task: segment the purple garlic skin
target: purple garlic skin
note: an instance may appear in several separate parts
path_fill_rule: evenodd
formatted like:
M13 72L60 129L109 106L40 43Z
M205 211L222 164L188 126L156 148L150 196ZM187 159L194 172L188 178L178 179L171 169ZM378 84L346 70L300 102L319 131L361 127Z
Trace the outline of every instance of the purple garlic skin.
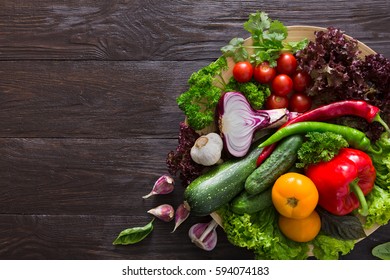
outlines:
M190 212L187 208L185 204L183 203L184 204L180 204L176 210L175 217L175 226L172 232L173 233L180 225L182 223L187 219L190 213Z
M209 251L213 250L215 247L217 243L217 235L216 228L218 225L215 220L213 220L208 223L199 223L192 226L189 231L189 236L191 240L195 245L204 250Z
M155 183L150 193L142 197L144 199L148 198L151 196L161 194L166 194L171 193L174 189L174 180L171 176L167 175L162 175Z
M174 209L171 205L167 204L163 204L147 211L147 213L154 215L154 216L163 221L168 222L172 221L174 217L174 213L175 213Z

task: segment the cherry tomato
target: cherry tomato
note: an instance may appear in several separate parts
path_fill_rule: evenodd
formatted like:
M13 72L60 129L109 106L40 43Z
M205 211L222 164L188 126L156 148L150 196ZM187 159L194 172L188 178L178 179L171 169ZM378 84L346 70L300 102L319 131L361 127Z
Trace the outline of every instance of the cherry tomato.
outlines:
M233 75L236 80L237 81L241 83L248 82L250 81L253 75L253 67L250 62L246 61L242 61L236 63L233 69Z
M288 98L287 96L279 96L275 94L272 94L267 98L266 103L266 109L274 109L287 108L289 103Z
M277 66L276 66L278 73L282 74L291 75L296 71L297 65L297 61L293 54L289 53L282 53L277 60Z
M292 91L293 87L293 82L291 78L288 75L284 74L279 74L273 79L271 87L272 87L273 93L280 96L285 96L289 94Z
M270 66L268 62L263 62L255 67L254 70L254 78L257 82L265 84L271 82L274 77L276 76L276 72L275 68L271 67Z
M290 98L289 106L289 110L296 112L301 113L308 111L311 107L312 105L312 101L310 97L305 94L301 93L294 93Z
M303 92L309 86L311 82L311 78L309 74L306 72L298 71L293 77L293 87L295 91L299 92Z

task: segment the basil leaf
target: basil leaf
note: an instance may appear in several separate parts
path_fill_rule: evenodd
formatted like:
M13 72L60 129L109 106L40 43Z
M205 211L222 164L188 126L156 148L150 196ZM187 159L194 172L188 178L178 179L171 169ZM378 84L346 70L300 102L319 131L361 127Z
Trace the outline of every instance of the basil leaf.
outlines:
M123 230L113 242L113 245L125 245L134 244L139 242L149 235L152 232L153 228L153 223L154 219L146 225L142 227L138 227L130 228Z
M356 216L352 215L348 215L340 216L334 215L319 207L318 206L317 211L321 217L321 228L324 233L332 237L343 240L353 240L366 237L363 227L360 221Z
M390 242L386 242L388 243L385 243L378 245L372 249L372 252L373 256L377 257L384 260L390 260Z

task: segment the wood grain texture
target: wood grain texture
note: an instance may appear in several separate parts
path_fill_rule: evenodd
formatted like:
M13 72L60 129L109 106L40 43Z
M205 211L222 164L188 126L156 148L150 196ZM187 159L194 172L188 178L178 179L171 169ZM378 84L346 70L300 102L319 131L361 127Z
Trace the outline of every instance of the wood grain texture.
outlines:
M0 227L2 231L0 238L0 259L74 259L78 260L89 259L95 260L100 259L145 259L168 260L180 259L184 260L201 259L205 260L210 259L253 259L253 254L245 249L232 246L227 240L221 229L217 228L218 242L216 249L210 252L203 251L193 245L188 238L187 232L192 224L200 221L190 218L172 234L173 223L154 221L154 231L144 240L139 243L129 246L113 246L112 242L120 232L127 227L135 227L147 224L151 218L144 215L107 216L91 215L0 215ZM340 257L344 259L372 259L371 250L375 245L386 239L390 225L381 228L371 236L357 244L350 254ZM208 218L203 218L200 222L208 222Z
M191 73L210 63L221 55L220 49L233 37L249 37L242 26L251 12L261 10L289 25L335 26L390 58L390 2L386 0L372 1L327 1L326 5L316 0L298 1L275 0L271 1L150 1L136 0L91 1L5 0L0 2L0 259L253 259L253 253L230 245L222 231L218 228L218 247L212 252L201 251L188 240L187 231L192 224L210 219L192 217L172 235L173 223L155 222L155 230L146 240L133 246L113 246L112 242L119 232L127 227L142 226L152 219L146 211L162 203L170 203L176 207L182 202L183 189L179 181L173 194L142 200L142 196L149 192L156 179L166 171L165 160L166 154L176 147L179 123L184 117L174 101L178 95L187 89L187 81ZM342 259L372 259L371 250L375 245L388 241L390 225L386 225L357 245L354 250Z
M144 212L157 205L155 203L171 202L175 205L181 203L183 189L178 182L175 195L153 199L142 200L142 196L150 192L154 183L162 174L167 173L165 159L168 152L176 147L177 141L166 139L63 139L41 138L6 138L0 140L0 202L0 213L17 214L52 214L122 215L139 211ZM163 148L157 150L158 145Z
M242 23L247 19L248 14L260 9L268 12L271 17L279 19L287 25L310 25L327 27L331 25L338 27L380 52L390 55L390 33L380 26L387 25L390 19L390 3L386 0L372 2L329 0L325 5L316 0L302 1L188 1L129 1L92 1L88 0L76 1L17 1L8 0L0 2L0 59L12 60L29 59L83 60L87 59L102 60L188 60L213 59L220 55L219 49L235 36L245 37L249 34L242 27Z
M227 259L254 258L249 251L235 247L228 243L221 230L218 229L219 237L218 250L207 252L195 247L188 238L188 229L195 220L190 220L172 234L173 223L168 224L156 220L153 224L155 229L147 238L139 243L129 246L113 246L112 242L122 230L128 227L141 226L150 222L151 218L143 215L110 216L88 215L52 215L0 215L0 227L4 228L4 232L0 237L0 259L74 259L78 260L89 259L156 259ZM203 219L204 223L209 219ZM226 255L226 251L232 254Z
M184 116L177 106L175 100L178 95L187 89L187 80L191 73L204 66L206 62L132 62L112 61L108 62L84 61L29 61L17 62L5 61L1 63L0 76L0 120L3 120L0 129L0 137L82 137L89 138L156 137L160 138L169 137L177 137L178 125Z

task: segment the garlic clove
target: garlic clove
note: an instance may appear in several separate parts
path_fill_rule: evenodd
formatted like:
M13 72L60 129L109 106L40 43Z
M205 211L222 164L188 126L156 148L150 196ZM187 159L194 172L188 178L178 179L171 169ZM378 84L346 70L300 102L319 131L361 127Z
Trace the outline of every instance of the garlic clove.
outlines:
M174 189L174 180L171 176L167 175L163 175L156 181L150 193L142 197L144 199L148 198L151 196L159 194L166 194L171 193Z
M147 213L151 214L163 221L168 222L172 221L174 217L174 209L171 205L167 204L163 204L147 211Z
M215 220L213 220L208 223L199 223L194 225L190 228L189 233L188 233L191 240L195 245L204 250L209 251L213 250L215 247L217 243L217 235L216 228L218 225Z
M175 215L175 225L173 230L172 233L187 219L190 213L190 212L184 203L182 204L180 204L176 210Z

